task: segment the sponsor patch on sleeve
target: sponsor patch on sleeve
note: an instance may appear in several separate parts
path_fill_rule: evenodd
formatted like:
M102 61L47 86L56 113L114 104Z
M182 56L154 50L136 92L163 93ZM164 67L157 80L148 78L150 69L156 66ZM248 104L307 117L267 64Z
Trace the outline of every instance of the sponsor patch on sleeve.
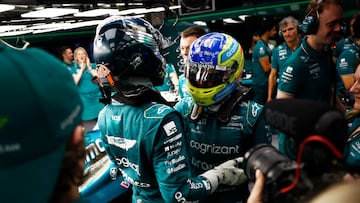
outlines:
M174 121L171 121L167 123L163 126L163 130L164 129L167 136L170 136L177 132L178 130Z

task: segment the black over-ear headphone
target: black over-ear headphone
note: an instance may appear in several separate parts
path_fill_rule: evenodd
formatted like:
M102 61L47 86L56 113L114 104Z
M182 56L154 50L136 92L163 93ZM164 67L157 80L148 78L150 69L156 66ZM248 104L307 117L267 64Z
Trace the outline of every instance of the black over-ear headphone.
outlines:
M317 0L316 6L315 6L308 11L301 25L300 26L302 32L306 34L316 34L318 29L319 23L319 14L318 10L320 6L320 4L324 2L326 0Z
M312 34L316 34L318 30L319 24L319 11L320 5L326 1L327 0L317 0L316 5L309 10L305 16L305 18L300 26L299 26L301 31L305 34L311 35ZM346 26L344 22L341 26L341 31L342 33L346 33Z

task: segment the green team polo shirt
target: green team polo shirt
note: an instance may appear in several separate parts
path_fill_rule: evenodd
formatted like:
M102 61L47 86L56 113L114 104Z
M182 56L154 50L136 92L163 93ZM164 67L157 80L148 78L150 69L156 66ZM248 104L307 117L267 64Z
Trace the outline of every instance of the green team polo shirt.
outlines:
M342 52L347 49L351 48L355 40L354 39L351 35L350 37L349 37L342 39L337 43L335 48L332 53L334 57L339 57Z
M355 72L355 68L356 62L359 57L359 54L360 50L354 47L352 48L350 48L343 51L338 58L336 67L339 74L340 75L345 75L352 74Z
M345 146L344 155L343 155L346 162L348 164L351 166L355 166L359 167L360 165L360 135L355 135L348 139ZM357 130L357 129L360 125L360 116L356 115L348 120L348 128L347 135L349 138L351 134ZM347 111L351 113L352 110Z
M295 98L308 99L317 101L330 102L331 93L331 89L333 86L333 82L334 74L331 68L329 56L328 52L322 52L320 53L311 48L308 44L305 39L298 49L292 54L284 64L284 68L280 74L280 78L278 88L279 90L295 97Z
M294 51L289 48L286 43L287 42L283 42L283 43L276 47L274 49L272 52L272 56L271 61L272 69L274 69L278 71L278 73L280 73L284 64L288 58L292 55L295 50ZM300 42L298 46L299 48L300 44Z
M252 76L252 87L254 91L255 95L254 100L260 104L264 104L267 100L268 78L270 71L266 72L265 73L259 61L260 59L264 57L269 56L269 60L271 60L271 50L268 45L264 40L260 39L257 43L254 48L252 62L253 73Z

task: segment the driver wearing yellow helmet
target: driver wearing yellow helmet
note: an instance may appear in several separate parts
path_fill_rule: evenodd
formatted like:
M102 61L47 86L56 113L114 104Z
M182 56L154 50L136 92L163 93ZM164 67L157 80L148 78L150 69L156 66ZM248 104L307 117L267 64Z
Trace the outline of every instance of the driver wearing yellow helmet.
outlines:
M252 96L251 90L240 85L241 75L244 63L244 57L242 48L235 38L227 34L221 33L214 32L203 35L193 42L191 46L189 56L185 70L185 76L188 80L187 84L191 97L181 100L173 107L183 115L187 127L186 138L186 142L188 147L191 166L192 175L198 175L224 161L236 157L243 156L246 151L256 144L271 142L271 137L261 113L263 106L251 100ZM221 185L206 202L238 202L246 200L248 195L248 185L245 183L238 186L229 186Z

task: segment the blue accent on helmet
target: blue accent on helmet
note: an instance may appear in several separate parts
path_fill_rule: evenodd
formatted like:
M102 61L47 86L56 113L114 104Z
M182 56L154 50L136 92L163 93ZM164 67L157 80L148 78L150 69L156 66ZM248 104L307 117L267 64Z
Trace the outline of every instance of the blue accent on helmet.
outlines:
M240 84L237 82L233 82L229 84L223 89L216 94L214 95L213 99L215 102L215 103L222 100L223 99L227 96L231 94L237 87Z

